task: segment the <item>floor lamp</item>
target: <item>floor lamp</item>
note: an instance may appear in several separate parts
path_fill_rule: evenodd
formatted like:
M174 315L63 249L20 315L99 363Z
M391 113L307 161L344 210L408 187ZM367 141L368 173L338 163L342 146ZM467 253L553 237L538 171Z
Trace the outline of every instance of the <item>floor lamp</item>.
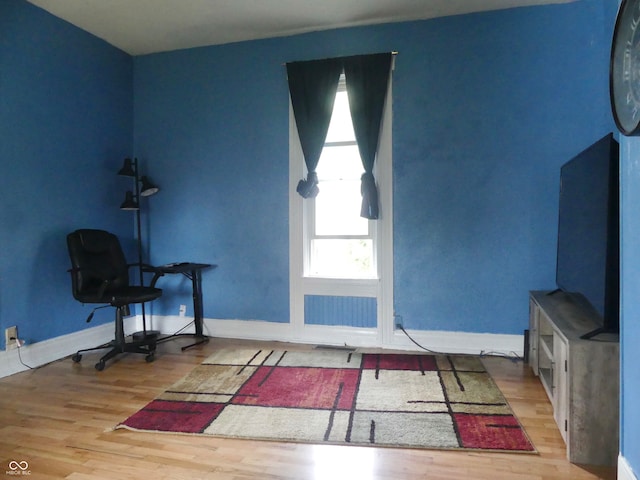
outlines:
M158 192L159 188L151 182L147 176L140 177L139 175L137 158L131 159L125 157L123 167L118 171L118 175L132 178L134 182L134 191L130 190L126 192L125 199L120 208L121 210L136 211L137 242L139 273L140 286L144 284L143 269L140 204L140 196L144 197L151 196ZM143 331L135 334L134 337L141 337L145 338L158 336L160 332L151 330L149 332L146 327L146 319L145 304L142 302L142 309Z

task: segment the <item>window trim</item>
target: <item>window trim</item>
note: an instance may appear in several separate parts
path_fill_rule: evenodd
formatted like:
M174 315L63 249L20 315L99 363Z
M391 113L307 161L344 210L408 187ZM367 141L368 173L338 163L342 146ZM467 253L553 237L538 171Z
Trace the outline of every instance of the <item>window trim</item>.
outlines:
M374 346L392 345L394 333L393 286L393 236L392 121L393 117L392 106L393 77L390 76L385 105L377 159L374 170L378 186L380 205L380 218L376 221L378 246L377 261L378 279L335 279L304 277L304 258L308 258L308 252L304 251L310 244L305 237L306 233L302 225L304 200L296 191L298 180L306 175L306 168L295 122L292 105L289 98L289 190L290 310L290 321L295 339L302 340L310 336L317 342L317 326L310 331L309 326L304 323L304 295L360 296L377 298L378 312ZM326 327L326 342L331 343L332 334L334 327Z
M380 277L377 260L378 256L377 221L371 220L367 220L367 227L368 233L365 235L321 235L316 232L316 207L317 197L306 199L303 203L303 218L304 240L306 244L303 253L304 257L303 262L304 267L303 274L304 278L315 278L349 280L378 280ZM371 255L372 267L370 271L370 275L355 277L342 276L335 274L316 274L312 273L313 269L312 246L314 240L321 240L323 239L328 240L332 239L339 240L355 240L362 239L371 240L372 244L372 250ZM346 140L325 142L323 148L340 147L357 147L357 141L354 134L353 140ZM344 72L340 76L336 93L346 94L347 90L346 85L346 78ZM377 165L374 165L374 173L375 175ZM358 163L362 164L358 154ZM362 167L362 173L364 173L364 167Z

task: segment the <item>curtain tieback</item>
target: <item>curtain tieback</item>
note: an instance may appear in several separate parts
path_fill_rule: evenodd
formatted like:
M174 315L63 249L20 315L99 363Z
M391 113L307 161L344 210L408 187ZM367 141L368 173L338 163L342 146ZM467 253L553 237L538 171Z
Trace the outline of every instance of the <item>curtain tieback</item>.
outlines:
M373 174L369 172L365 172L361 177L361 193L364 197L364 195L369 195L377 190L376 187L375 179Z
M299 181L296 190L303 198L314 198L319 194L318 181L317 174L314 172L310 172L307 174L307 178Z
M378 209L378 195L376 183L373 174L369 172L365 172L361 177L361 185L362 203L360 216L372 220L378 219L379 212Z

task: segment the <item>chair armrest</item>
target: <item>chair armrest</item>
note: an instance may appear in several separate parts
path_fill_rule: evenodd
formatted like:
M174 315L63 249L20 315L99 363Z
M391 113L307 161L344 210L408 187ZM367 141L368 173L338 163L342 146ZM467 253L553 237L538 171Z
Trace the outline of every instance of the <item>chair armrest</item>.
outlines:
M92 274L95 277L103 281L109 281L109 282L113 280L113 278L104 278L104 277L102 273L87 267L73 267L67 270L67 272L71 273L84 272Z
M113 280L113 278L103 278L100 273L92 269L84 267L85 268L79 267L73 267L67 270L69 273L73 274L77 272L85 272L93 274L96 278L102 280L98 293L99 297L103 296L106 289L111 283Z
M140 263L136 262L136 263L127 264L127 267L131 268L132 267L141 267L144 273L154 272L154 273L160 270L160 268L146 263Z

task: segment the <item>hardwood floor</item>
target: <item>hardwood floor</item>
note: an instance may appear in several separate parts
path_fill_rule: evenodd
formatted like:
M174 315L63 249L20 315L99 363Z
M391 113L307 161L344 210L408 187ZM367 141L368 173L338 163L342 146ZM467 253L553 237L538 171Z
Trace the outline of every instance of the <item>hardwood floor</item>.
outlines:
M0 379L0 475L10 476L9 462L27 462L30 479L70 479L77 480L127 478L245 480L249 479L316 480L506 479L510 480L575 479L616 479L615 468L587 468L570 464L565 458L565 446L553 420L551 406L538 380L523 363L495 357L485 358L485 365L507 398L540 454L499 454L386 448L308 445L196 437L183 435L138 433L124 430L111 431L112 427L139 409L198 364L219 345L257 345L257 343L214 339L207 344L182 352L179 346L190 343L191 338L183 338L159 345L155 363L146 363L141 355L122 355L101 373L92 368L100 354L86 354L79 365L66 358L43 367ZM268 346L289 349L310 347L269 343Z

